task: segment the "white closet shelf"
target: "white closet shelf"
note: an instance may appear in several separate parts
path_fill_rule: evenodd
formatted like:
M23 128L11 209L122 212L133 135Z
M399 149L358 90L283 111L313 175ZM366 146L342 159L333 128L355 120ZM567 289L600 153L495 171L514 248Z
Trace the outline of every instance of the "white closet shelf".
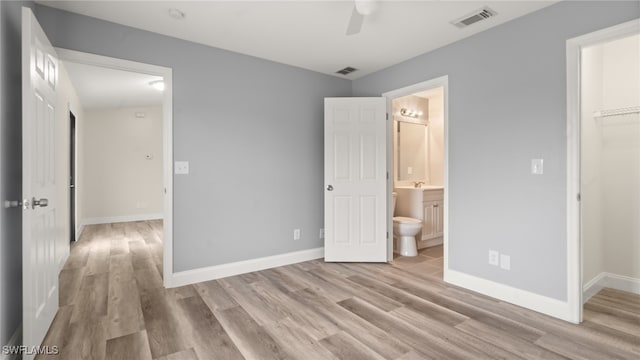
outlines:
M594 118L601 118L613 116L632 114L640 113L640 106L634 106L630 107L626 107L614 109L611 109L596 111L593 113Z

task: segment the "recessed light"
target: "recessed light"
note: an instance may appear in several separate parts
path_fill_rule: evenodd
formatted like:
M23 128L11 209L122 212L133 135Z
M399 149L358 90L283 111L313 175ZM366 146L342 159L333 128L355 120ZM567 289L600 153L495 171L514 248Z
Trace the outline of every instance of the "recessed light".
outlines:
M185 18L185 13L180 10L176 8L170 8L168 11L169 16L176 20L181 20Z
M149 85L156 89L160 91L162 91L165 89L165 85L163 80L155 80L150 82L149 81Z

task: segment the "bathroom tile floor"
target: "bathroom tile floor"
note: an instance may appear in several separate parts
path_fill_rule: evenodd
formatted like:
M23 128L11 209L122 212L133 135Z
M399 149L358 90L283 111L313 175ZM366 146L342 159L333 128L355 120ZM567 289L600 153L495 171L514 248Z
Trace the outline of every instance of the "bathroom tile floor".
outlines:
M162 287L162 223L157 221L89 226L74 246L60 276L60 307L43 345L60 346L60 354L38 359L208 360L213 359L492 359L638 359L640 355L640 296L604 288L585 305L585 321L580 325L574 325L444 283L442 279L442 246L423 250L414 258L397 257L392 264L326 263L321 259L170 289Z

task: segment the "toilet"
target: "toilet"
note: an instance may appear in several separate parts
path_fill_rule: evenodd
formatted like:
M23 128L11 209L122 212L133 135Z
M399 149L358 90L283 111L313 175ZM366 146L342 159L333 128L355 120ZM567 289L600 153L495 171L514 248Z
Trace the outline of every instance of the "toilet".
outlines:
M401 256L417 256L417 245L415 236L422 230L422 220L407 217L393 216L393 229L394 239L399 239L399 248ZM393 202L394 216L395 214L396 200L397 194L393 191Z

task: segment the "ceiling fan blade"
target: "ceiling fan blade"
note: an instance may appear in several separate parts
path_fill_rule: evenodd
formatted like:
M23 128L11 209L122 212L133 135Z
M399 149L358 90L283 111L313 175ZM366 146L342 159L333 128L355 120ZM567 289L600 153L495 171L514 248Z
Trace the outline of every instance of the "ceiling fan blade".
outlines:
M346 31L346 35L352 35L356 34L360 32L362 28L364 17L361 13L357 11L356 7L355 5L352 11L351 17L349 20L348 26Z

